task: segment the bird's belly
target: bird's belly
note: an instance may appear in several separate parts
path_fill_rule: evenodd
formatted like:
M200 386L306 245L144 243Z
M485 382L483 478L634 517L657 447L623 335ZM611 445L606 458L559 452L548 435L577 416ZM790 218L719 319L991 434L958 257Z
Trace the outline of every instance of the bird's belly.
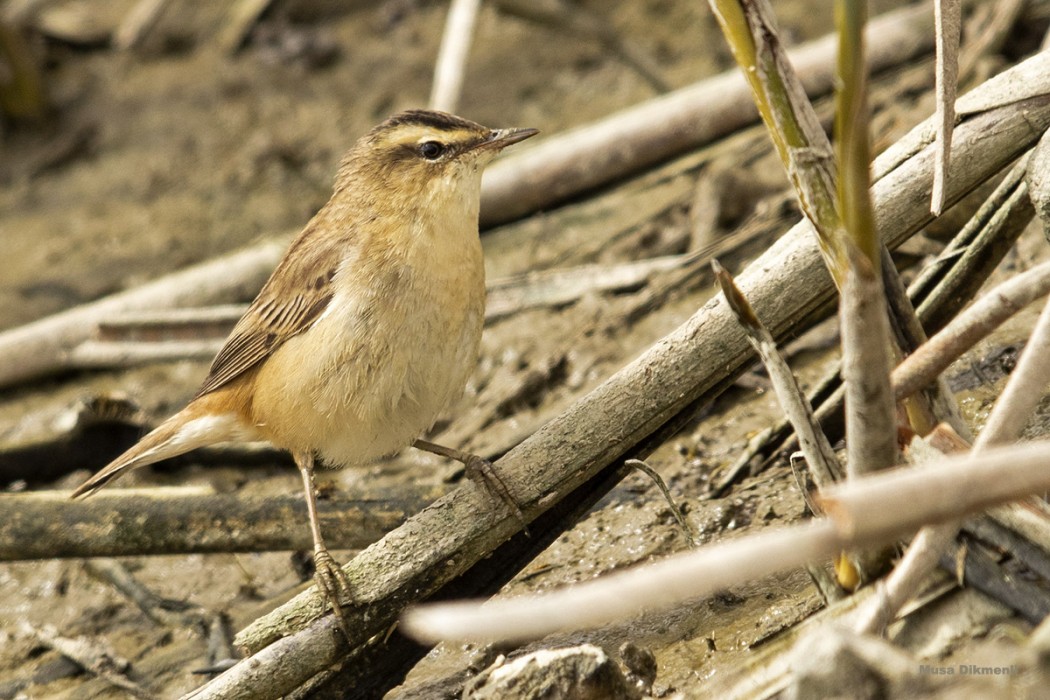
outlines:
M276 446L295 451L313 451L330 467L364 463L403 448L430 427L448 405L462 394L465 382L474 365L483 322L483 305L445 310L418 303L383 315L359 313L352 305L335 306L309 330L283 344L259 371L264 380L256 385L270 390L256 392L253 410L255 420Z

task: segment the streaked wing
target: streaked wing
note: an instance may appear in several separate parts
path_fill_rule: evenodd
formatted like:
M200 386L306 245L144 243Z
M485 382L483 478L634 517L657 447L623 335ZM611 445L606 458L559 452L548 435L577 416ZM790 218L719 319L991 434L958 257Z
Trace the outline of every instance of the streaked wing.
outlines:
M212 363L209 374L197 393L198 397L221 387L263 361L278 347L290 338L308 329L328 305L333 295L332 282L346 239L331 239L324 243L311 236L313 230L306 230L294 241L288 252L235 327Z

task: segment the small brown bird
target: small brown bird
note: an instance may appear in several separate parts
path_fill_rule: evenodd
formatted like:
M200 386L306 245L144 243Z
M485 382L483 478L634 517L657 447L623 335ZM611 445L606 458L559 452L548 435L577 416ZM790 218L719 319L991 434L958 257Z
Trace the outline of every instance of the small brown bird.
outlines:
M417 439L461 393L477 359L485 306L484 266L478 230L481 171L501 149L535 135L536 129L491 129L446 113L416 110L393 115L359 140L341 162L332 197L298 236L214 359L207 378L191 402L78 488L72 497L90 494L128 470L219 442L265 440L291 453L302 474L315 549L316 580L344 629L339 593L350 594L347 580L326 549L317 518L314 478L315 457L330 468L365 463L410 444L464 462L474 477L487 463L476 457Z

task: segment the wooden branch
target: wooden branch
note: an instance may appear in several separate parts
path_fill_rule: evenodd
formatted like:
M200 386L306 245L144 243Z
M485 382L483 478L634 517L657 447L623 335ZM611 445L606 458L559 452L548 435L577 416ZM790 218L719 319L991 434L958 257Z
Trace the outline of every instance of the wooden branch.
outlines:
M1027 187L1023 181L1028 170L1026 158L1015 165L936 261L922 270L907 292L918 308L918 315L925 329L932 333L939 331L971 300L1021 234L1033 215ZM724 493L748 465L760 457L791 449L795 439L786 420L782 421L765 436L752 442L735 467L722 477L712 490L714 496ZM843 396L839 367L834 367L810 394L817 418L824 425L842 412ZM1008 307L1001 308L1007 314L985 328L986 333L1024 306L1050 291L1040 282L1019 296L1013 285L1023 282L1019 280L1006 282L1007 296L1014 296ZM923 373L922 383L929 384L931 377L943 371L945 365ZM983 299L994 306L994 297L986 295ZM966 342L976 343L983 335L979 334ZM954 350L960 353L970 346L961 345ZM943 356L951 358L948 363L957 358L957 354ZM1050 142L1045 133L1041 142ZM1044 273L1032 273L1041 278Z
M120 312L99 322L96 338L90 338L70 349L63 362L64 369L124 368L149 363L189 359L206 360L215 356L227 335L247 307L240 303L213 306ZM488 324L531 308L560 306L574 302L587 293L625 291L643 286L656 274L672 270L685 270L696 264L705 256L700 252L612 265L589 265L521 274L494 280L489 283L485 319Z
M727 385L752 362L750 347L724 302L711 301L682 326L499 460L495 465L528 520L552 506L575 487L614 462L683 411ZM519 529L515 515L507 511L494 512L490 497L469 485L446 496L361 553L344 568L355 591L355 602L346 608L355 647L389 628L406 604L426 597L471 567ZM234 697L278 697L345 655L349 647L330 617L313 622L326 609L322 597L312 589L249 626L238 635L237 644L255 651L272 644L265 652L243 661L192 695L197 698ZM967 112L956 129L955 146L961 168L950 184L947 201L954 201L1032 145L1050 123L1050 55L1038 55L984 85L970 100L985 109ZM775 338L784 336L797 320L827 303L834 293L807 223L799 223L738 277L738 283ZM929 220L928 207L933 157L927 124L921 125L899 145L911 155L894 159L872 190L879 230L891 249ZM275 664L287 672L279 683L274 680Z
M80 369L125 368L143 364L191 359L208 360L214 357L222 347L223 341L219 340L146 342L86 341L71 350L67 359L69 367Z
M817 488L823 490L842 478L842 468L828 439L814 419L812 409L789 366L777 347L774 339L755 314L747 300L737 287L732 276L715 260L712 266L726 300L744 330L766 369L780 405L799 438L799 443ZM804 487L802 493L807 494Z
M124 51L134 49L141 45L145 38L156 24L170 3L170 0L139 0L131 9L120 23L114 32L112 42L115 48Z
M0 495L0 561L8 561L73 557L102 557L198 553L312 550L312 541L302 494L247 498L233 494L217 494L197 488L160 488L152 489L118 489L100 492L97 498L71 501L67 492L44 491ZM355 499L339 493L317 502L329 546L335 549L361 549L374 542L440 495L440 491L423 490L407 493L402 490Z
M491 165L483 179L481 222L486 227L510 221L561 201L732 133L758 120L748 85L735 69L620 112L593 123L539 141ZM870 22L866 33L868 70L871 74L905 63L933 50L932 11L928 4L892 12ZM787 53L810 97L831 93L835 83L834 59L837 49L837 35L828 35Z
M1050 136L1044 135L1034 150L1026 165L1024 177L1032 204L1041 221L1044 235L1050 241Z
M938 0L934 3L937 65L936 76L937 154L931 205L931 213L938 217L942 212L944 185L948 173L957 89L959 44L961 29L962 0Z
M467 59L474 33L473 31L480 5L480 0L452 0L449 10L438 56L429 104L431 109L452 112L456 111L463 85Z
M993 445L1006 443L1017 438L1033 412L1050 380L1050 302L1047 302L1015 369L996 403L972 450L973 455ZM886 584L874 603L864 611L858 622L858 631L871 632L883 628L909 599L916 595L922 583L959 532L962 522L953 521L934 527L923 528L909 547L902 560L887 579Z
M221 257L164 277L131 290L115 294L0 334L0 388L59 372L71 367L71 350L91 337L99 323L119 313L132 310L168 308L189 305L198 305L250 298L256 293L284 253L284 241L271 241Z
M1050 262L1045 262L1017 275L982 297L953 320L950 324L897 366L892 375L895 396L899 400L923 388L965 352L1009 318L1029 304L1050 292Z
M921 272L908 291L915 302L924 327L931 333L938 331L975 295L1022 233L1034 215L1027 185L1024 181L1030 155L1019 160L953 240L949 243L936 261Z
M560 631L593 628L699 598L733 585L828 558L842 548L886 543L927 523L947 520L1050 487L1050 471L1045 470L1045 454L1050 442L1044 441L942 460L923 469L901 468L843 482L819 497L829 518L772 530L670 556L655 562L543 595L520 596L509 600L436 604L412 610L401 619L404 630L416 638L430 642L442 640L520 642Z
M881 277L868 258L851 247L849 271L843 286L839 313L843 348L842 373L845 390L847 445L847 473L850 478L889 467L897 462L897 439L895 406L890 380L890 329Z

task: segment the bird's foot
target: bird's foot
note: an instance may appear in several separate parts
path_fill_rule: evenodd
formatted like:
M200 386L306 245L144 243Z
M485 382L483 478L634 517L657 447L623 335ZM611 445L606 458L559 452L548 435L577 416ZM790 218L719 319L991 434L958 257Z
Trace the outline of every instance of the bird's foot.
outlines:
M520 506L512 496L505 483L499 475L493 463L479 456L448 447L422 439L416 439L412 445L418 449L452 459L464 465L467 477L476 484L482 487L491 495L504 503L514 514L526 535L528 535L527 524Z
M348 623L342 609L343 600L352 601L353 597L349 580L343 570L334 560L326 549L317 548L314 554L315 571L314 575L315 581L322 594L329 603L331 607L337 623L347 640L352 643Z
M528 527L521 508L514 498L492 462L479 456L465 453L463 462L466 475L475 483L481 486L510 509L526 534L528 534Z

